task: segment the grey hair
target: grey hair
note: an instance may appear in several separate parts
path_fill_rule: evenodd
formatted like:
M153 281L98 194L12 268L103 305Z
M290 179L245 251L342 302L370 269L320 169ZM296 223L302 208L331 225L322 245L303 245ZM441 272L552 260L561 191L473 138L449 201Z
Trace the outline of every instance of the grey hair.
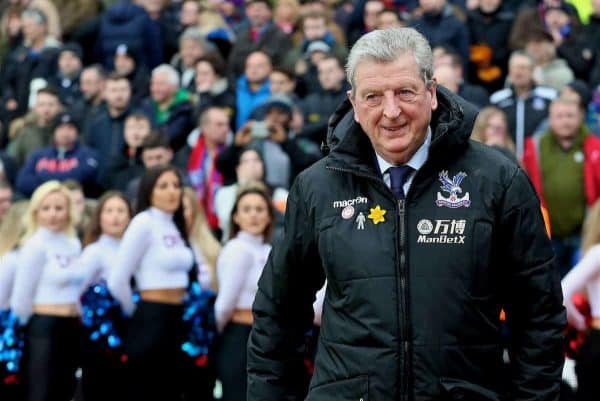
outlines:
M215 45L205 39L205 35L198 28L194 27L190 27L185 30L181 35L179 39L179 45L181 46L182 42L187 39L193 40L195 42L203 49L205 53L213 52L216 51Z
M170 82L173 86L179 87L180 83L180 77L178 72L175 68L168 64L161 64L152 70L152 78L160 74L165 74Z
M390 63L394 61L404 54L412 54L419 69L419 74L426 85L432 84L433 70L433 56L431 48L426 38L421 34L412 28L391 28L393 29L376 30L362 36L354 45L351 50L347 60L346 69L348 80L352 88L352 95L354 96L356 87L355 80L356 69L359 64L363 62Z

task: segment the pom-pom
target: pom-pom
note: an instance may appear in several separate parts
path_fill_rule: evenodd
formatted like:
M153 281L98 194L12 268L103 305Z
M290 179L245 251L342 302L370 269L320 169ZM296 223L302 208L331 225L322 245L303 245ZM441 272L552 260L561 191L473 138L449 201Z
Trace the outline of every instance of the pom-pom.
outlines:
M88 339L109 354L117 355L118 358L123 352L121 334L124 330L125 316L118 301L114 299L110 293L105 283L101 282L90 287L81 297L82 311L82 322L87 332Z
M186 341L182 344L181 348L188 356L192 358L197 366L205 366L208 362L208 356L210 348L216 336L216 322L214 310L214 305L216 297L215 293L209 290L203 290L196 281L189 288L185 299L184 306L183 320L187 325L189 330Z
M581 346L584 344L587 333L586 331L580 331L569 325L566 330L565 335L565 353L568 358L577 359L577 355L579 354ZM572 297L572 301L577 310L584 316L587 326L589 327L592 319L590 306L587 300L583 295L578 293Z
M0 377L4 384L15 384L19 382L19 376L21 361L23 355L24 339L24 328L20 323L18 317L12 311L6 310L0 312Z

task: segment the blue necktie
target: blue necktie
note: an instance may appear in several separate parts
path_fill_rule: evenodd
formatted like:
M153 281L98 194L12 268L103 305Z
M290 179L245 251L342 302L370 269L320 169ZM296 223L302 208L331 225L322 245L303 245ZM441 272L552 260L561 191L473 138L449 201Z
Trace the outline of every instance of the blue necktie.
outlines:
M387 170L390 174L391 189L395 196L400 200L405 199L405 194L403 188L404 184L414 169L412 167L406 165L395 167L391 167Z

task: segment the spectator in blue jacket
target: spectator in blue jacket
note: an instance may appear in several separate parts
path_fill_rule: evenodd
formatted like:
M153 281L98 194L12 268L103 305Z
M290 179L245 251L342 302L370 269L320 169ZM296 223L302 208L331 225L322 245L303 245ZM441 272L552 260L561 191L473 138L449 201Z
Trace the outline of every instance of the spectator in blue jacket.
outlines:
M98 169L98 160L96 152L87 146L79 144L78 138L79 134L78 124L71 113L63 112L56 117L54 128L54 141L53 145L41 149L33 153L27 160L23 168L19 171L16 186L19 191L27 196L31 195L39 185L51 180L63 181L68 179L72 179L80 183L88 196L96 194L96 181Z
M272 71L272 66L271 59L268 54L260 50L249 53L245 63L245 73L236 81L236 98L237 104L236 125L236 129L241 128L247 121L252 111L258 106L267 100L271 94L269 81L269 77Z
M140 63L151 69L163 62L163 43L158 26L152 20L144 8L127 0L120 0L102 15L98 32L95 52L107 70L112 70L114 54L118 46L124 43L135 53L140 56Z
M458 19L454 13L451 7L446 0L419 0L419 4L423 12L421 17L413 20L410 25L416 29L427 38L432 48L440 46L453 49L460 55L463 62L464 71L467 71L467 63L470 58L469 47L469 32L465 23Z

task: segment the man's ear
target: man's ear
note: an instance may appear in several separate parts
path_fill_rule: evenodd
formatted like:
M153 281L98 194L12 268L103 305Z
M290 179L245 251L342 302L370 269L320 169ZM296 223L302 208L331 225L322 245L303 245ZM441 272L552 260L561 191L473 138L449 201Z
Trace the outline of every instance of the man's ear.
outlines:
M431 95L431 109L432 111L436 110L438 106L437 95L437 83L436 78L432 78L432 81L429 86L428 90L430 91Z
M358 123L359 123L358 114L356 109L356 105L354 96L353 95L352 90L348 90L346 93L348 98L351 103L353 107L354 113L354 120Z

